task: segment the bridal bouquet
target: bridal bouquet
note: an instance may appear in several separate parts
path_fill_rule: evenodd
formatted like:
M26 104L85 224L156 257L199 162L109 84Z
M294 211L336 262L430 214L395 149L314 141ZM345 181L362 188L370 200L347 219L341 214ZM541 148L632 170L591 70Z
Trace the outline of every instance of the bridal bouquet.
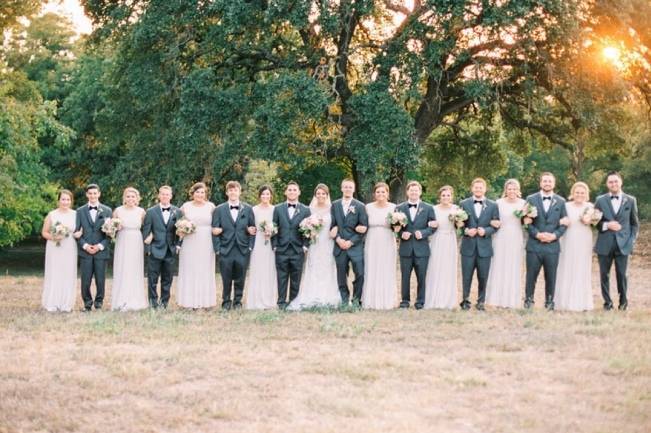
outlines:
M191 221L185 218L180 218L175 224L176 229L176 233L178 236L182 236L191 234L195 233L196 229L196 225Z
M465 225L465 221L467 221L469 216L468 216L467 212L460 208L456 208L451 210L448 219L453 223L456 228L457 235L463 234L463 229Z
M276 224L270 221L264 220L262 221L261 221L258 227L264 234L265 236L265 244L266 246L269 242L270 238L278 233L278 228Z
M407 226L407 216L404 212L395 211L393 212L389 212L386 218L388 224L393 228L394 232L397 232L401 228Z
M596 226L601 220L603 213L597 209L591 206L586 207L581 216L581 220L585 225L589 225Z
M519 219L528 218L532 220L536 218L538 214L537 208L531 204L527 202L522 208L514 211L514 215ZM523 226L524 230L528 228L528 224L524 223Z
M52 237L52 240L55 242L56 246L60 246L60 242L65 238L67 238L70 234L70 229L62 223L58 221L50 226L49 232Z
M323 220L315 215L311 215L311 216L302 220L299 226L299 230L302 235L308 239L309 239L311 244L315 243L317 239L319 232L323 226Z
M109 237L114 240L116 236L118 231L122 229L121 220L118 218L107 218L104 222L100 230L105 233Z

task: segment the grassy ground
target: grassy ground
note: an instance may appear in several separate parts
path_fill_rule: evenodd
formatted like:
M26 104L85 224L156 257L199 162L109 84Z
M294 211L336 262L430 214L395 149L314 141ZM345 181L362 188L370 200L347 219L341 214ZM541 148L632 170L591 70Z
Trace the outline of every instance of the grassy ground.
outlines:
M164 312L47 314L39 310L41 279L37 276L0 276L0 432L161 432L278 432L299 431L322 432L422 432L649 432L651 425L651 261L648 255L651 231L647 225L631 268L629 312L549 313L542 311L540 298L534 312L498 310L480 312L406 311L339 313L326 311L295 313L261 312L189 312L173 309ZM595 303L602 304L598 295L595 269Z

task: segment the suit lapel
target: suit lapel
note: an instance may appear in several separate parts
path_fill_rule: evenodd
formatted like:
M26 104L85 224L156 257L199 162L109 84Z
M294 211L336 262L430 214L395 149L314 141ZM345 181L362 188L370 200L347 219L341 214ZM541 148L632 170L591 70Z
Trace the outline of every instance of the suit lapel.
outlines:
M627 196L622 192L620 193L621 197L621 201L620 206L616 215L616 217L619 217L620 213L621 215L622 210L627 202L628 200Z
M159 216L163 226L167 227L167 225L165 222L162 210L160 206L161 205L157 205L154 210L155 213ZM170 211L170 217L169 217L171 220L171 208ZM168 221L169 223L169 218Z

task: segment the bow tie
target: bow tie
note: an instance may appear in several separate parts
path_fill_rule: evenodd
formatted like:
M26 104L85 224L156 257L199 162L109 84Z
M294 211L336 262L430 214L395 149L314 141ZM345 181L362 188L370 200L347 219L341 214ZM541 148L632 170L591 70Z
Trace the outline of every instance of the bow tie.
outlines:
M166 208L161 208L161 211L164 212L169 212L170 210L170 208L168 207Z
M483 204L483 200L474 200L474 204Z
M239 210L239 205L230 205L230 210Z
M611 200L619 200L619 196L615 195L613 195L612 197L611 195Z
M98 207L96 206L89 206L89 210L98 210Z
M551 197L542 197L543 202L545 200L551 200Z
M418 205L416 204L410 204L412 203L408 204L408 207L410 208L414 207L412 208L417 208Z
M296 204L289 204L288 202L288 208L296 208Z

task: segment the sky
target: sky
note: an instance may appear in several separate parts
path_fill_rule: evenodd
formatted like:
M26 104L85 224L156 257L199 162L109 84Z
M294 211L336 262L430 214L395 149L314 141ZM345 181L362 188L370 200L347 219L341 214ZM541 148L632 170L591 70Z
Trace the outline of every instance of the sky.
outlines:
M54 12L66 16L71 19L78 34L89 34L92 30L92 25L90 20L85 15L83 9L80 5L79 0L49 0L43 7L43 13L50 12Z

